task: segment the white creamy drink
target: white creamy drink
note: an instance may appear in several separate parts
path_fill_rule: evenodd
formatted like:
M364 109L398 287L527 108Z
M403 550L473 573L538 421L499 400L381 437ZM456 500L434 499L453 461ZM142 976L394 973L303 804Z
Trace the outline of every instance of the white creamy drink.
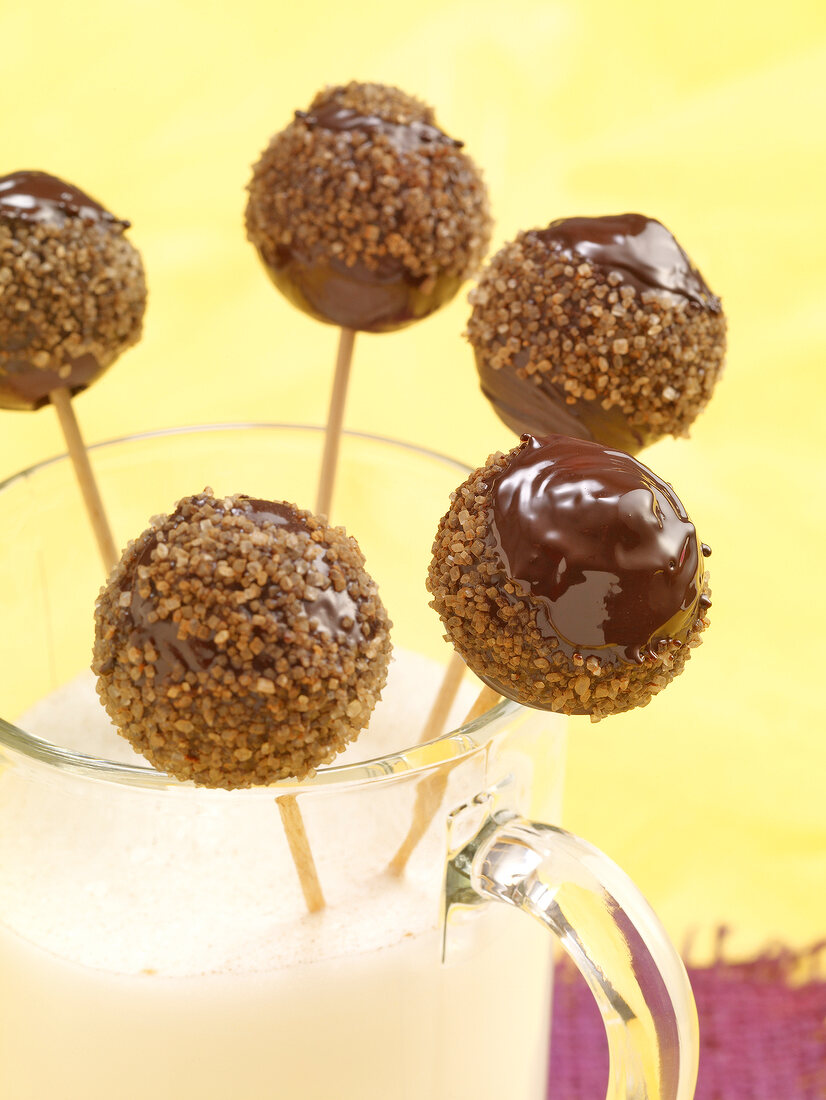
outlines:
M444 878L445 811L453 805L450 780L439 820L399 880L384 871L410 822L417 780L370 782L380 790L322 789L300 803L328 904L321 913L306 914L272 791L199 791L176 783L161 791L82 777L52 774L32 783L29 763L0 772L5 829L0 837L0 1095L3 1100L263 1100L282 1098L354 1100L545 1100L552 940L545 929L504 906L486 904L451 916L443 962L438 882ZM362 760L416 739L416 731L439 682L441 667L398 650L385 694L367 734L348 754ZM112 732L88 681L83 677L18 721L26 732L109 759L138 760ZM452 717L460 718L475 694L468 683ZM479 770L478 790L484 790L487 764L464 765Z

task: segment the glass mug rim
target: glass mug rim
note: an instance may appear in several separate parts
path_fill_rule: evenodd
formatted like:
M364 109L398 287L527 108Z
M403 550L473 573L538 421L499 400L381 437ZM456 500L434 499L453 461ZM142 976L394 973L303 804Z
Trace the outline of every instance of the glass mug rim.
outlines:
M35 736L0 717L0 747L62 773L129 787L225 798L230 794L251 798L318 789L340 788L436 770L483 747L500 727L526 708L508 699L503 699L483 715L425 742L385 755L354 763L327 765L319 768L315 774L302 780L286 779L265 786L230 792L196 787L191 783L182 783L149 766L122 763L74 751ZM88 450L105 452L120 445L177 436L245 430L271 432L286 431L323 435L325 426L279 422L239 421L175 427L128 434L89 445ZM343 430L343 437L387 446L451 466L464 478L471 472L471 468L455 459L420 445L367 432ZM65 452L40 461L0 481L0 509L5 493L15 485L51 466L69 463L69 456Z

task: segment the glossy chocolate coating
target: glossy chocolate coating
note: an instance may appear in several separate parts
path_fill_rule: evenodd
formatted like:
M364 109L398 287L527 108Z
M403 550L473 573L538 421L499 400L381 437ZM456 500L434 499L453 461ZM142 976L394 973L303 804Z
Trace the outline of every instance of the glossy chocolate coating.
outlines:
M542 440L526 435L520 448L491 484L491 527L506 575L521 585L542 608L536 622L544 635L557 638L566 653L638 664L664 640L685 641L699 611L703 584L702 550L694 527L671 487L630 456L588 441L558 435Z
M61 225L71 217L90 222L128 228L130 223L109 213L95 200L75 186L45 172L33 170L22 170L0 178L0 218L57 225Z
M376 272L360 263L349 266L339 260L319 253L310 258L295 249L280 247L275 265L264 262L265 269L274 284L291 303L318 321L361 331L378 333L399 329L425 317L453 298L462 284L463 279L451 275L423 278L412 277L400 262L389 256Z
M606 271L617 271L626 283L642 293L654 291L661 295L674 295L688 300L713 312L720 312L720 300L713 294L687 255L667 228L658 221L639 214L630 213L596 218L578 217L555 220L546 229L531 231L531 235L574 260L578 256Z
M179 638L179 626L171 617L150 619L157 607L157 598L154 593L144 597L139 594L140 580L139 571L142 566L152 568L152 554L159 542L154 533L147 541L135 564L130 585L122 584L121 591L131 591L130 615L133 623L128 643L140 649L148 642L159 655L155 665L155 677L157 682L178 681L182 670L197 673L207 670L222 652L210 638L199 638L190 633L183 640ZM317 628L335 637L355 639L357 635L358 608L346 590L338 592L331 586L321 591L315 601L303 603L308 618L317 622ZM241 497L230 513L246 517L260 524L269 523L293 533L308 534L308 529L300 513L289 503ZM328 571L326 560L320 556L313 561L314 569L326 575ZM266 669L268 660L255 658L251 666L260 672ZM172 524L180 513L176 512L170 518Z
M69 366L69 373L61 376L55 366L33 369L26 359L14 357L4 362L4 371L0 376L0 408L17 411L34 411L49 403L49 394L57 388L67 388L72 396L81 392L100 376L113 360L114 356L102 365L93 355L86 353L70 361L61 363L61 367ZM9 345L12 341L6 341L0 334L0 352L10 350Z
M335 132L345 132L357 130L370 135L378 133L388 138L396 150L401 153L414 152L424 144L442 144L461 149L464 143L450 137L437 127L416 119L406 123L394 123L375 115L367 115L351 108L342 106L333 98L308 111L295 111L295 117L304 121L308 127L313 128L317 126Z
M156 609L156 600L154 596L142 597L137 590L137 584L133 581L130 614L133 626L129 636L129 644L142 650L145 644L149 643L159 655L154 667L156 681L161 683L171 679L180 679L180 671L200 672L210 667L218 652L212 641L199 639L190 634L183 640L179 639L179 625L171 618L149 620ZM138 560L138 566L151 566L151 553L158 542L153 538L148 543Z
M540 436L559 434L579 437L635 454L658 437L643 426L629 422L618 405L605 410L600 402L580 399L568 402L568 395L545 374L537 373L522 379L514 369L492 369L486 356L476 351L475 355L481 390L493 407L500 419L518 435L534 433ZM514 364L519 367L519 360L523 353L517 353Z

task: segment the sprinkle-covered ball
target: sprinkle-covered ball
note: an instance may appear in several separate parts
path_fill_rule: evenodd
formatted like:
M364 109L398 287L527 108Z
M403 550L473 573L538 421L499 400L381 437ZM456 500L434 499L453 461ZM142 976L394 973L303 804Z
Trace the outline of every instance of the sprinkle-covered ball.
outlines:
M470 296L473 309L466 333L474 349L481 387L501 419L518 434L565 434L590 439L634 453L665 435L683 436L710 398L723 367L726 343L726 321L720 303L674 237L661 223L636 213L609 217L560 219L543 230L525 231L495 254Z
M0 409L35 410L48 402L49 392L64 387L76 395L99 377L125 349L140 340L147 290L140 255L124 235L130 223L110 215L100 204L72 185L40 171L20 171L0 178Z
M464 281L478 268L489 244L491 224L487 193L479 171L458 142L438 128L432 108L393 87L356 83L325 88L285 129L274 136L253 171L246 214L247 232L275 285L295 305L318 320L358 330L379 332L396 329L428 315L453 298Z
M218 500L208 491L180 501L172 515L156 518L141 536L130 543L97 601L93 667L101 700L115 726L154 766L178 778L211 787L242 788L290 777L301 778L336 755L366 726L385 683L390 654L389 620L356 542L343 531L291 505L239 496Z
M695 529L673 489L630 455L587 441L557 435L540 440L528 435L507 455L496 454L456 490L436 535L427 585L450 641L475 674L498 692L527 706L571 714L589 714L594 720L646 704L681 671L707 623L708 585L703 563L710 550L698 541Z

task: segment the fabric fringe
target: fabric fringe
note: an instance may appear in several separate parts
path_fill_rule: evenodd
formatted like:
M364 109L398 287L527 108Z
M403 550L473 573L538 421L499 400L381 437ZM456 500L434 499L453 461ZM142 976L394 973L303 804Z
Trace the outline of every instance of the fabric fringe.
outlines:
M826 939L803 950L794 950L779 942L769 944L758 955L748 959L731 959L727 945L731 930L722 927L716 932L713 960L709 966L688 966L700 1022L701 1055L696 1100L826 1100ZM607 1046L602 1022L586 984L566 957L556 967L548 1100L602 1100L606 1092L608 1069ZM685 955L690 961L692 944L687 944Z

